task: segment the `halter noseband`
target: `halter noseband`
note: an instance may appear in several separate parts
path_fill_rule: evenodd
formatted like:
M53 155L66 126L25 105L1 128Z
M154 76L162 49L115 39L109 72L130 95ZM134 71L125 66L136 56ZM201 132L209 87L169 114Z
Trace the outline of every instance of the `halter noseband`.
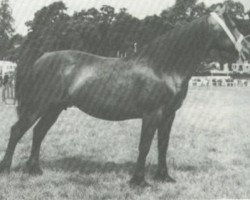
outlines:
M243 52L243 47L242 42L245 38L241 33L238 39L234 36L225 23L218 15L217 13L213 12L211 13L210 14L219 24L223 29L230 39L235 46L236 49L239 53L240 58L243 57L241 58L245 59L245 56Z

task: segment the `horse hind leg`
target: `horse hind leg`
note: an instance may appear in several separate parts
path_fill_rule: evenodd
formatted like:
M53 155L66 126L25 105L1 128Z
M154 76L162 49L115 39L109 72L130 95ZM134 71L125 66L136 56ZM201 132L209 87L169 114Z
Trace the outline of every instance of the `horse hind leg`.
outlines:
M49 111L43 116L41 118L33 130L33 139L31 153L30 157L27 162L26 168L26 172L27 172L32 175L38 175L43 173L39 163L40 150L41 144L48 131L51 127L56 121L60 114L62 110L57 108L58 109L53 109Z
M25 114L25 115L20 116L18 121L11 127L11 132L9 142L3 159L0 164L0 173L3 172L9 172L10 170L11 165L15 148L18 142L29 128L34 124L39 117L38 116L38 115Z

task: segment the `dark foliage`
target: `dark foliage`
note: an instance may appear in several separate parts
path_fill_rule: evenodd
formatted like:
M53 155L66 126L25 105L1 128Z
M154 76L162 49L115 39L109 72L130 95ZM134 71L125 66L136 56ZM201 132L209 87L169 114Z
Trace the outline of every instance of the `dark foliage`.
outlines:
M112 6L104 5L98 10L94 8L77 12L70 16L66 13L67 9L64 3L60 1L47 6L36 12L34 19L26 23L29 31L26 38L22 38L18 35L9 40L10 47L6 52L6 57L11 60L18 61L20 65L30 65L40 56L45 52L70 49L84 51L104 56L116 57L117 56L130 56L134 54L134 44L137 43L137 50L141 51L144 45L176 26L180 26L204 15L216 5L212 5L211 8L207 8L204 3L200 3L196 0L177 0L175 5L165 10L158 16L148 16L141 20L138 19L129 14L125 8L121 9L117 12ZM232 15L236 20L240 30L245 34L250 34L250 21L244 18L247 14L243 5L239 2L235 2L231 0L227 0ZM212 55L211 60L219 58Z

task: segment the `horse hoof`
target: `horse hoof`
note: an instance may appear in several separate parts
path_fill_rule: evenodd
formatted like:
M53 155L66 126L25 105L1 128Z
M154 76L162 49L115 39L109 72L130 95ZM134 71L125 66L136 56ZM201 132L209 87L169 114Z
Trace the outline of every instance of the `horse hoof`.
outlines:
M29 174L34 176L38 175L42 175L43 173L43 171L39 168L34 168L36 169L31 169L29 172Z
M24 168L24 172L29 174L30 175L34 176L38 175L42 175L43 173L42 168L41 170L40 166L32 166L28 164L30 163L27 163L27 165L25 169Z
M133 188L138 187L142 188L151 187L151 185L143 179L136 178L132 178L129 183L130 187Z
M43 173L43 171L39 168L30 168L23 171L27 173L30 175L35 176L42 175Z
M154 178L155 181L162 182L172 183L176 183L176 181L171 177L167 174L163 174L157 173Z
M0 173L3 174L4 173L9 174L10 172L10 166L2 162L1 164L0 162Z

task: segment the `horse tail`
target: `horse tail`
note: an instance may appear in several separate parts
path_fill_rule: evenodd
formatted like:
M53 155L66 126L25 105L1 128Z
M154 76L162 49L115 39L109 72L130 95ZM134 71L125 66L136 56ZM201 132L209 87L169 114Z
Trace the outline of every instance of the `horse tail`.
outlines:
M31 89L35 79L34 74L34 66L39 55L34 55L36 56L31 56L27 58L27 56L22 58L21 59L18 64L16 71L16 76L15 93L15 97L17 102L17 106L16 109L18 117L19 117L29 110L31 107L30 103L32 99L29 97L31 97L30 92Z
M28 92L32 84L32 73L31 71L32 69L33 68L28 65L19 65L17 66L16 75L16 80L15 91L17 103L17 105L16 109L18 117L20 117L26 108L29 101L28 96Z
M43 112L49 104L60 101L60 98L63 97L65 91L63 86L62 79L60 71L60 58L56 55L57 53L48 52L43 54L42 56L35 61L29 65L20 65L17 67L16 86L16 99L18 104L16 110L19 117L25 114L35 114L35 112Z

